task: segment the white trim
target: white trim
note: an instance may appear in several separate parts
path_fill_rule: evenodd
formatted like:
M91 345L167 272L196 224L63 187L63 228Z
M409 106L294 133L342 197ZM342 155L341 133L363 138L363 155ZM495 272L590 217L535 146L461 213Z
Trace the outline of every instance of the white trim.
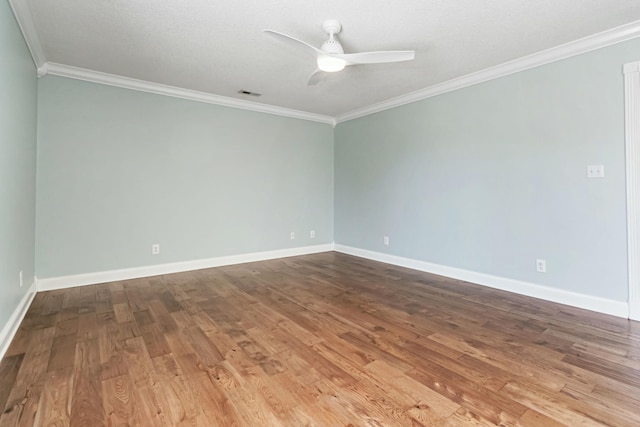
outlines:
M9 3L12 9L17 22L30 52L36 68L40 68L45 62L45 56L38 36L30 9L27 1L19 0L9 0Z
M628 272L629 296L629 318L640 321L640 198L639 194L640 190L640 61L624 65L625 115L625 151L626 173L627 217Z
M324 123L335 126L335 121L333 117L270 105L196 91L125 77L56 63L48 62L38 67L38 76L42 77L49 74L134 90L218 105L293 118Z
M29 288L10 317L0 333L0 360L3 358L19 328L19 327L27 312L36 293L37 285L37 278L35 278L32 284Z
M202 102L249 110L329 124L334 127L339 123L400 106L529 69L635 38L640 37L640 20L517 59L397 97L348 112L334 117L237 99L165 85L44 61L44 56L31 22L21 10L25 8L16 0L10 1L38 69L38 77L49 74L72 78L119 87Z
M154 276L237 264L303 255L324 252L333 251L335 245L329 244L302 247L236 255L189 261L172 263L108 271L75 275L42 279L38 279L38 291L45 291L68 288L124 280Z
M640 20L631 23L589 36L489 68L397 97L336 116L335 121L339 123L414 102L508 75L608 46L617 43L640 37Z
M36 71L37 73L37 77L40 78L46 76L48 73L48 63L45 63L38 67Z
M413 269L502 290L571 306L611 315L626 318L628 317L628 308L627 303L558 289L526 282L475 272L417 260L336 244L335 251L390 264Z

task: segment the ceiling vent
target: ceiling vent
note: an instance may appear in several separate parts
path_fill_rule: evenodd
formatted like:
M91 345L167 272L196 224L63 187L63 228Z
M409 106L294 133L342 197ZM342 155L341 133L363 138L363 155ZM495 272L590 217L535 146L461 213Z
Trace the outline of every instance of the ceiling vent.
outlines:
M242 89L238 91L239 94L252 96L257 97L261 96L262 94L254 92L243 90Z

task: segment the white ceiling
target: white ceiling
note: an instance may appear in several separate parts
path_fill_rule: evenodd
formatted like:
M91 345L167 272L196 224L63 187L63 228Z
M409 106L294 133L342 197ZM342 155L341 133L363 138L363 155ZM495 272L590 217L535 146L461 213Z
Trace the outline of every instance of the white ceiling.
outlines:
M48 63L59 64L217 95L333 117L347 114L387 100L429 87L617 27L640 20L640 0L431 0L335 0L313 1L287 0L10 0L38 66ZM320 23L329 18L341 20L343 27L340 39L347 53L363 51L412 49L416 51L416 60L403 63L353 66L331 76L317 86L306 86L307 77L316 68L312 57L280 43L261 31L267 28L288 34L319 47L326 38ZM240 89L262 93L260 98L237 94Z

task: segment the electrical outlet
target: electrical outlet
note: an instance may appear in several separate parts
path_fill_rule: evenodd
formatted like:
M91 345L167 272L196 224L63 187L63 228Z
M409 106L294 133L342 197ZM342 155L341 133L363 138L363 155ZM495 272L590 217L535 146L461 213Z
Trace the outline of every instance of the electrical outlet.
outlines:
M23 271L20 271L19 274L19 286L22 287L23 285Z
M295 232L291 232L290 234L290 238L291 240L295 240L296 236L295 237Z
M389 238L388 236L384 236L383 239L383 243L385 246L389 246Z
M152 247L152 255L156 255L160 253L160 245L158 244L153 244Z
M536 268L537 272L545 273L546 271L546 261L542 259L537 259L536 262Z
M587 166L587 177L590 178L604 178L604 165L591 165Z
M310 238L313 239L316 237L316 233L315 230L311 230L310 233Z

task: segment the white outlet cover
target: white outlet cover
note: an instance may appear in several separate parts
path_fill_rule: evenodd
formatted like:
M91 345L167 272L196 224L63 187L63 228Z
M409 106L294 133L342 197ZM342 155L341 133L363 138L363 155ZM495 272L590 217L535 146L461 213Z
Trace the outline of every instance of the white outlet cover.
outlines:
M587 166L587 177L590 178L604 178L604 165L591 165Z
M388 236L384 236L383 239L383 244L387 246L389 245L389 238Z
M312 238L312 239L316 237L316 235L315 230L311 230L310 233L310 238Z
M290 238L291 240L295 240L296 236L295 237L295 232L291 232L290 234Z

